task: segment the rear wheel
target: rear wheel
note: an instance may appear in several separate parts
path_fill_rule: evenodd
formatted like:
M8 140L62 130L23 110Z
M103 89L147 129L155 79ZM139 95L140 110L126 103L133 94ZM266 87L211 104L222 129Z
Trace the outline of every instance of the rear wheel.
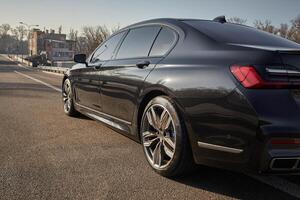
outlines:
M79 113L75 110L73 102L73 96L72 91L71 84L69 79L66 79L64 82L62 90L63 101L64 105L64 110L65 114L69 115L70 116L75 116Z
M151 100L146 107L144 111L140 126L143 149L148 162L155 171L160 174L167 177L172 177L177 176L189 170L194 163L192 157L186 132L176 111L174 102L168 96L160 96Z

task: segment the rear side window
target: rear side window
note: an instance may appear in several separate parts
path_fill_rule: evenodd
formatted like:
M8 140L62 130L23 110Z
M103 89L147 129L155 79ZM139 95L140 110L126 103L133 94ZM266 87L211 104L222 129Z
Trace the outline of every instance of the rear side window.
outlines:
M294 47L299 48L300 45L296 43L291 41L269 33L251 27L240 25L229 23L222 23L209 21L199 20L189 20L191 21L186 20L185 23L190 25L206 35L219 42L226 43L230 43L250 45L272 46L277 47Z
M116 58L119 59L126 58L147 57L149 53L151 47L161 27L157 26L148 26L150 27L145 27L133 29L129 31L128 35L125 38L120 48Z
M150 53L150 56L162 56L167 53L174 44L176 41L176 34L172 29L165 27L163 27L156 39Z
M113 36L102 44L101 45L95 52L94 54L91 62L95 62L99 61L110 60L113 54L113 53L122 37L124 35L124 31Z

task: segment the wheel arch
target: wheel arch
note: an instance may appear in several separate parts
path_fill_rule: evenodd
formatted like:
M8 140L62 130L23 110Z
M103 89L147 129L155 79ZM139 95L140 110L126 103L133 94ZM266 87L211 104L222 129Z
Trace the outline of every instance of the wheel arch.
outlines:
M160 96L167 96L171 98L174 102L176 107L174 108L177 110L179 117L183 124L185 129L187 130L186 127L186 118L184 115L183 107L181 105L177 100L176 97L173 92L170 91L166 88L155 88L149 90L143 94L137 109L137 114L135 118L136 122L138 138L139 141L141 141L140 129L140 125L142 118L142 117L144 110L150 101L154 98Z
M167 96L169 95L165 92L161 90L159 90L155 89L157 90L152 90L145 94L141 100L141 101L138 108L136 121L137 127L137 132L139 141L141 141L140 128L141 119L143 115L144 110L149 102L154 98L158 96L163 96L163 95Z

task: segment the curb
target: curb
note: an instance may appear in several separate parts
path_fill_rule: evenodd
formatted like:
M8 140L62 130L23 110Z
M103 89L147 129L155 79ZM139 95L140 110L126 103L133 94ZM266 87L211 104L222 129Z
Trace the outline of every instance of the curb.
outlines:
M70 69L69 68L55 67L42 66L38 66L37 69L50 72L62 74L66 74L64 73L66 72Z

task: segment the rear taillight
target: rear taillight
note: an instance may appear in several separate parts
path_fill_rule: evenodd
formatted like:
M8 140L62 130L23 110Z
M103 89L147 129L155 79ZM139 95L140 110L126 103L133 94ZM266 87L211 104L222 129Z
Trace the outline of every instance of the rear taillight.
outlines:
M260 75L255 68L256 67L250 66L246 66L234 65L230 67L232 73L239 82L246 88L288 88L291 84L290 82L286 81L287 82L277 81L265 81Z
M298 139L272 139L271 142L272 145L298 145L300 144L300 140Z

